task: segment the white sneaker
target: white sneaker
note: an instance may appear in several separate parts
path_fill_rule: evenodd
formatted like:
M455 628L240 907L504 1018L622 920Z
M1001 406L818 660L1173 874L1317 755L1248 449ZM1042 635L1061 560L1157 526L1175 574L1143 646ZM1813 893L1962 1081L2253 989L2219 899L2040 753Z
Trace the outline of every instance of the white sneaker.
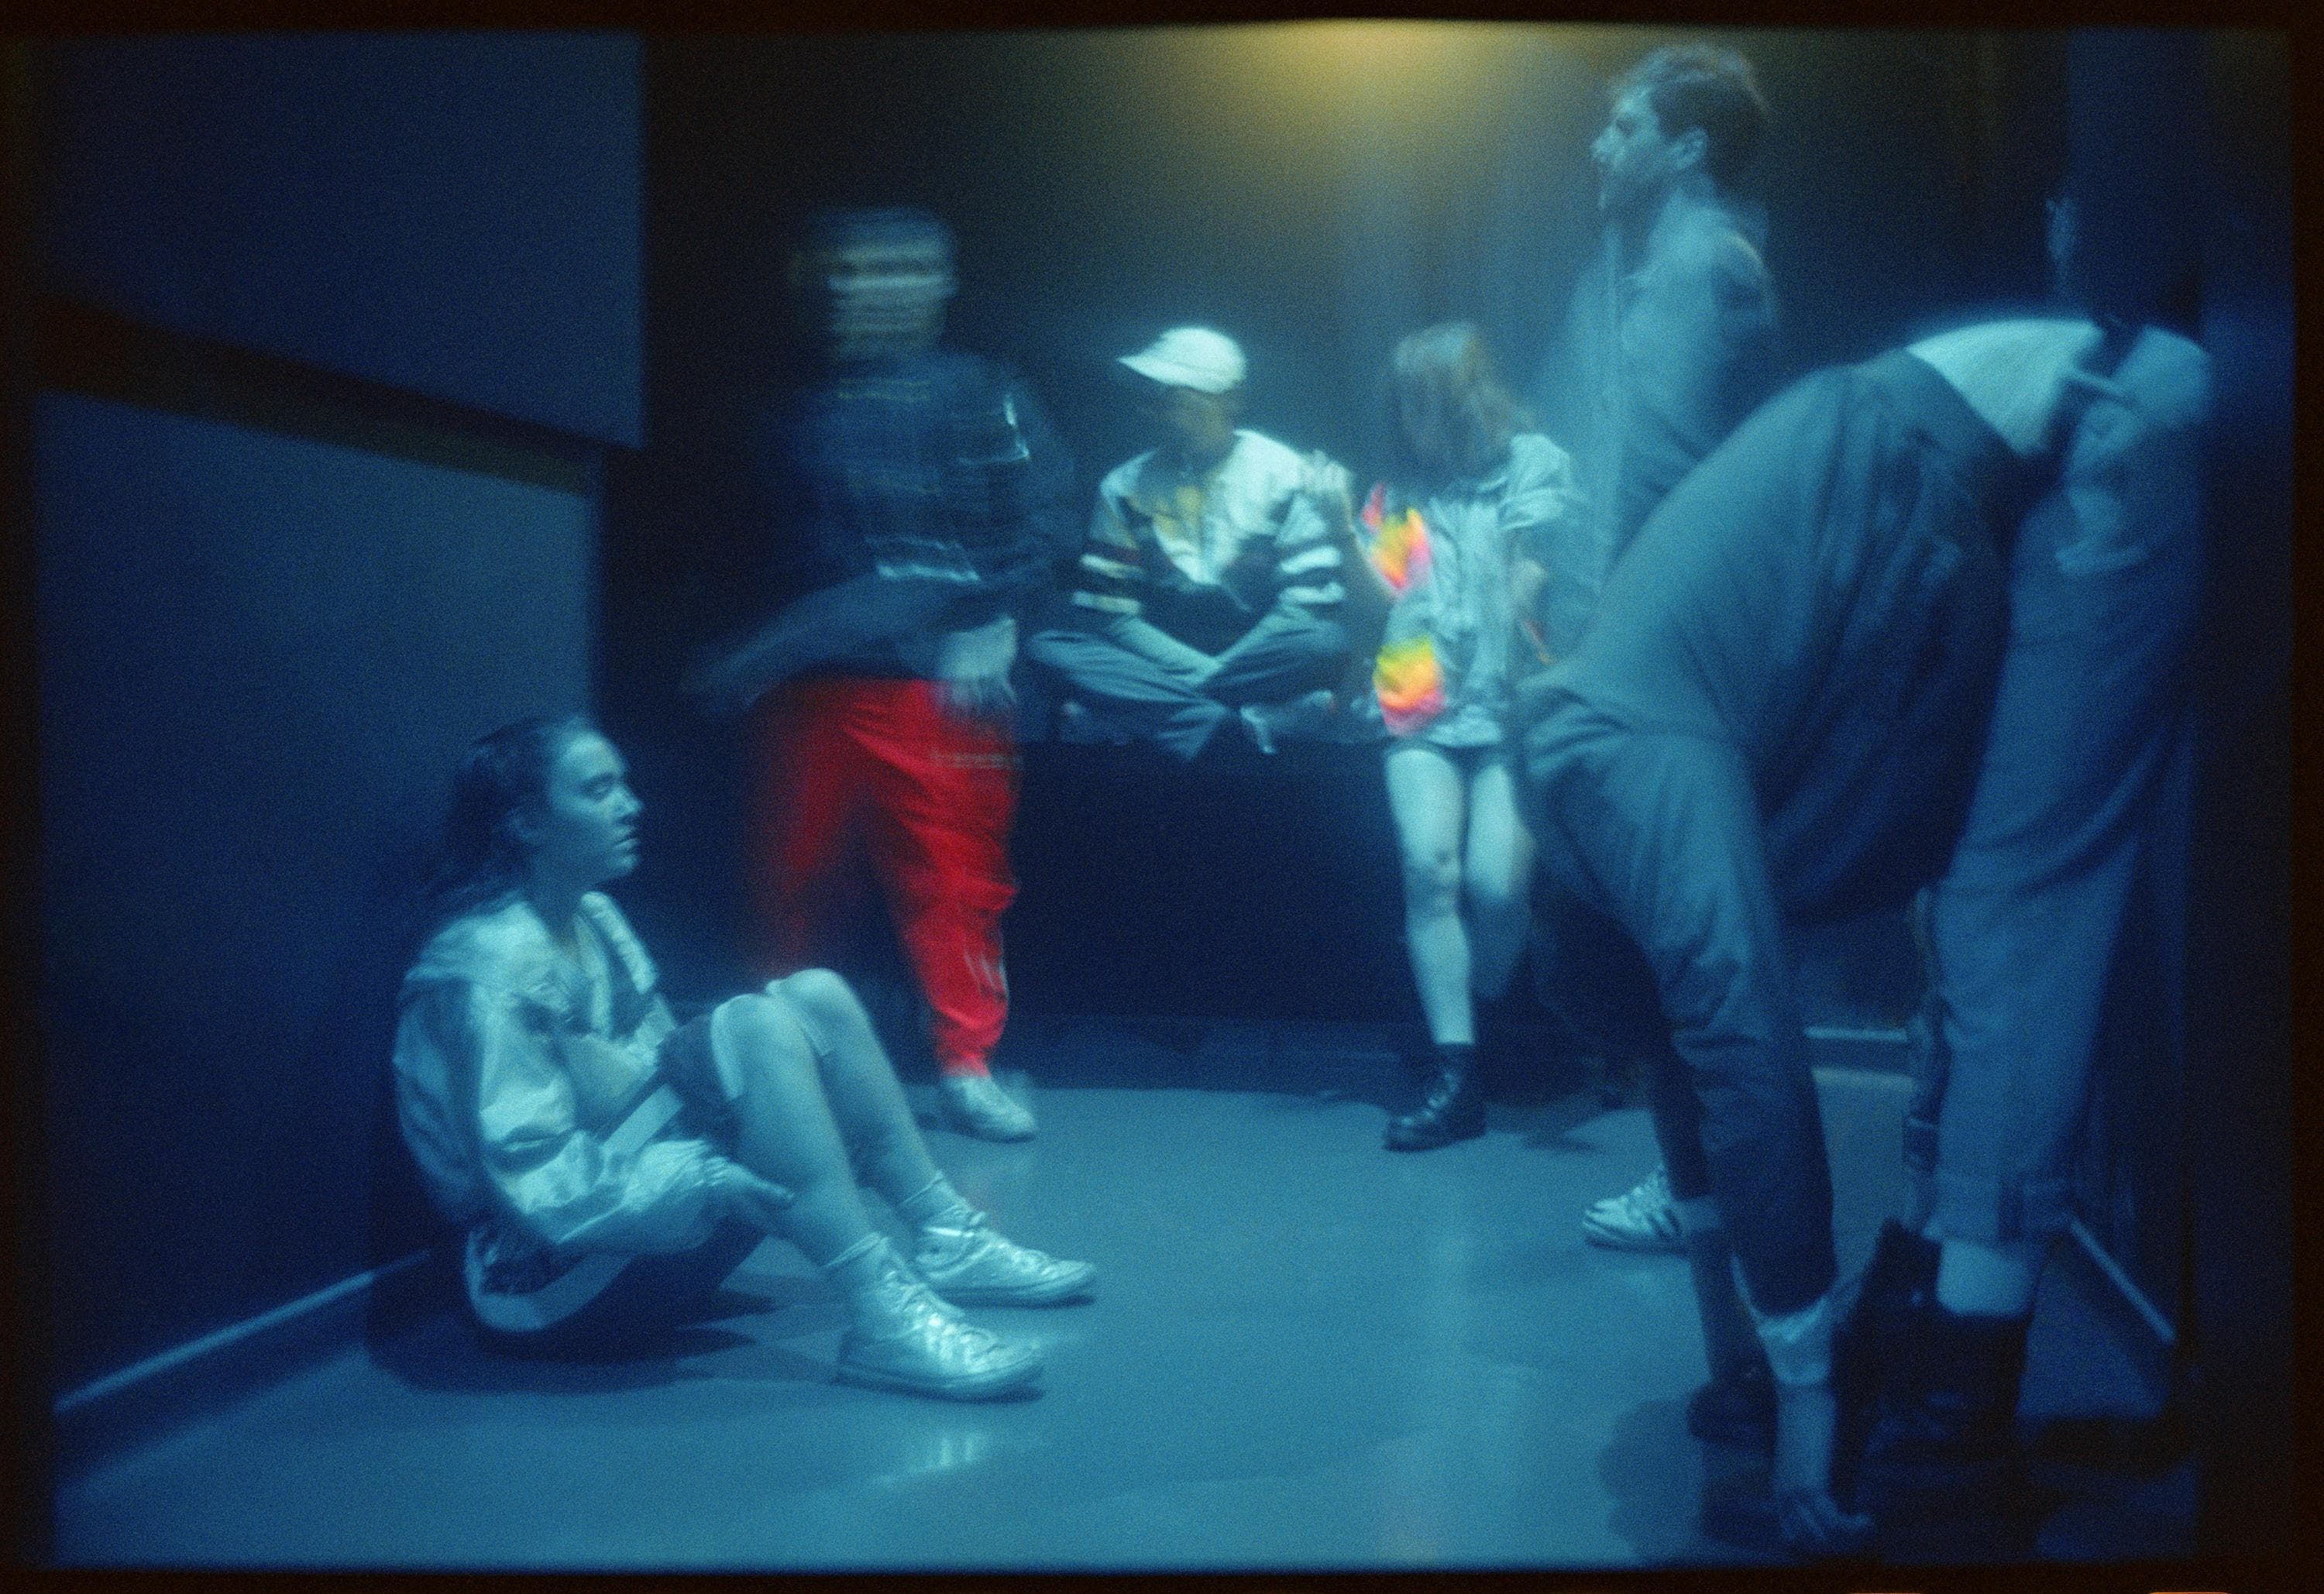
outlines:
M988 1074L945 1074L939 1079L939 1092L947 1119L961 1132L981 1138L997 1141L1020 1141L1033 1138L1037 1128L1032 1113L1009 1097Z
M954 1305L1048 1305L1088 1298L1096 1271L1090 1263L1059 1259L1016 1243L991 1230L982 1214L971 1212L964 1217L919 1230L911 1261L912 1269L942 1298Z
M1685 1244L1665 1166L1658 1163L1647 1177L1625 1193L1599 1201L1585 1211L1582 1221L1584 1237L1589 1242L1613 1248L1643 1251L1683 1252Z

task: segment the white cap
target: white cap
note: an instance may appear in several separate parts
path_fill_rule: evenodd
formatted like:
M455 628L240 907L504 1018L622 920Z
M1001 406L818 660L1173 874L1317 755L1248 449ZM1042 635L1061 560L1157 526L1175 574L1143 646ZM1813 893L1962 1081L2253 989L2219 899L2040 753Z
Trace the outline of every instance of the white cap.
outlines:
M1141 353L1121 357L1120 363L1141 375L1164 385L1186 388L1208 393L1224 393L1243 382L1247 365L1242 352L1233 340L1208 327L1185 327L1169 329Z

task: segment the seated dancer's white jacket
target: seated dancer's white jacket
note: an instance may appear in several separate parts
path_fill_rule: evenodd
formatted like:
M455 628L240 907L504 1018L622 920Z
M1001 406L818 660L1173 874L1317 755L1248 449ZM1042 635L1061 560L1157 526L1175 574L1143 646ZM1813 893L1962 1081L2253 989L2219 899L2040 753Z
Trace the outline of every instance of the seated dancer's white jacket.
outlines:
M452 921L433 935L402 984L394 1058L400 1120L434 1202L444 1216L472 1230L472 1247L499 1259L546 1252L677 1252L703 1244L723 1211L718 1189L733 1166L705 1140L665 1132L681 1104L654 1073L655 1053L675 1027L650 961L612 900L594 891L580 905L584 968L559 952L541 919L521 893Z

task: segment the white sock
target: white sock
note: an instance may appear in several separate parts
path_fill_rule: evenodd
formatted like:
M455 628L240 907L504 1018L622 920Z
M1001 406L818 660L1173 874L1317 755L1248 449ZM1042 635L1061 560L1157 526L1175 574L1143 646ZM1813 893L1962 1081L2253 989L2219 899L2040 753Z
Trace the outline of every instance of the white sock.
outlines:
M1939 1304L1954 1313L2021 1319L2031 1314L2043 1248L2039 1241L2019 1240L1995 1246L1953 1238L1942 1238L1936 1290Z
M896 1204L899 1214L918 1231L938 1226L954 1226L972 1216L973 1211L941 1172L927 1185Z

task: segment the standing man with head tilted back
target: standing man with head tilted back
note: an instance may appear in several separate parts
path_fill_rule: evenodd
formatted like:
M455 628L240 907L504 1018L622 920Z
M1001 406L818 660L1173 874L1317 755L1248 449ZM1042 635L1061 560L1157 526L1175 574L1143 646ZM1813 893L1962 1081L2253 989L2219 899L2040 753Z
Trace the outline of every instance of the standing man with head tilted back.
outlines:
M1015 894L1006 851L1018 781L1010 683L1020 611L1033 605L1074 539L1062 509L1071 467L1028 391L991 363L938 344L954 282L952 235L935 215L910 209L844 209L816 217L791 261L791 284L818 364L816 376L766 409L752 428L753 487L768 537L807 553L819 585L696 672L694 687L715 705L754 708L762 772L754 794L752 865L776 972L813 963L820 911L853 832L860 831L930 1014L943 1103L955 1128L987 1139L1018 1140L1035 1133L1033 1116L992 1081L988 1063L1007 1016L999 919Z
M1517 571L1521 607L1536 614L1547 651L1563 658L1590 618L1605 575L1665 495L1770 392L1775 365L1775 303L1761 250L1765 218L1736 191L1756 156L1768 115L1749 62L1736 52L1701 43L1657 49L1609 86L1609 118L1591 148L1598 174L1602 243L1574 290L1563 348L1542 391L1547 430L1571 444L1584 502L1589 565L1562 567L1546 551ZM1548 908L1536 919L1534 963L1540 999L1587 1043L1615 1056L1640 1055L1659 1044L1652 1008L1596 1000L1606 986L1579 944L1559 936L1554 883L1543 883ZM1659 1165L1632 1190L1594 1203L1582 1219L1586 1239L1615 1248L1680 1251L1683 1247L1665 1171Z

